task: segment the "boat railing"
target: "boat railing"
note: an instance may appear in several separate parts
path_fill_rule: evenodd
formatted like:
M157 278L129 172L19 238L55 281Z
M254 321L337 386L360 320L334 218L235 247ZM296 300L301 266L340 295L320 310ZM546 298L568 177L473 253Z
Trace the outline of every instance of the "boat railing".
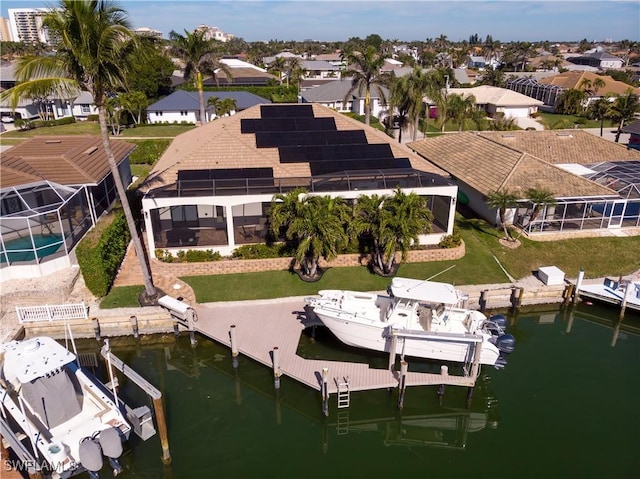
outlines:
M401 338L405 338L431 340L435 340L451 342L476 343L483 342L484 340L483 336L478 334L464 333L460 334L445 332L439 332L416 330L399 330L390 326L385 329L385 336L388 337L395 336Z

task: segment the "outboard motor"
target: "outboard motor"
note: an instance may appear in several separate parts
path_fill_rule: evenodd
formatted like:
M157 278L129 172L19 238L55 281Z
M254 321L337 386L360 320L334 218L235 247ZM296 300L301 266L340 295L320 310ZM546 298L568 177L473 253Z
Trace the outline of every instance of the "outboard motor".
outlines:
M502 354L509 354L513 352L515 348L515 339L513 335L509 334L503 334L498 337L495 343L496 346Z
M99 479L99 472L103 466L103 459L100 446L97 441L90 437L86 437L80 442L78 452L80 463L87 471L91 479Z
M120 464L118 460L123 451L122 442L120 432L115 428L111 427L101 431L99 435L99 441L103 453L108 459L111 467L113 471L113 475L116 476L122 472L123 472L123 468Z
M497 314L495 315L491 315L488 319L504 330L505 328L506 330L508 320L507 320L506 316L505 316L501 314Z

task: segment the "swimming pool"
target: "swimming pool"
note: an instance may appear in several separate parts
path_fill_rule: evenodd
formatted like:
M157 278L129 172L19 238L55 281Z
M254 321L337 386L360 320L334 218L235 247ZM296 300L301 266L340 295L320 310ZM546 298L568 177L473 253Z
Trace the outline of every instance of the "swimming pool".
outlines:
M9 263L33 261L35 257L42 258L53 254L59 250L63 244L62 236L54 234L45 235L37 234L33 236L33 242L35 245L35 253L30 237L15 238L4 243L4 250L0 245L0 263L7 263L7 255Z

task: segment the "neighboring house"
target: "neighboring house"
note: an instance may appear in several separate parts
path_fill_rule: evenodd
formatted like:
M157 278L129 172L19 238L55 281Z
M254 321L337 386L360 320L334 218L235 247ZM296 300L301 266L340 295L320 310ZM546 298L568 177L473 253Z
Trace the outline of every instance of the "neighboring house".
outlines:
M301 99L301 103L316 103L336 110L340 112L352 112L360 115L364 115L364 90L361 95L357 90L352 93L347 95L352 86L352 80L348 78L346 79L330 81L314 88L310 88L300 93ZM386 115L386 99L388 96L388 89L382 87L384 98L380 97L378 90L376 87L371 89L371 115L380 119ZM344 103L345 96L347 96L347 102Z
M475 98L477 108L485 110L490 117L494 117L498 114L502 114L508 118L527 118L538 111L538 107L544 104L543 102L508 89L485 85L469 88L453 88L449 89L449 94L457 94L466 97L472 94Z
M301 61L305 57L289 52L284 51L273 56L264 57L262 60L265 65L269 66L274 62L276 58L282 58L286 59L293 58L299 58Z
M539 100L549 107L555 107L559 97L564 91L571 89L585 90L585 81L593 84L597 80L601 80L606 84L598 88L592 87L586 91L590 92L589 102L606 96L624 95L630 89L640 94L640 89L616 80L609 76L600 75L590 72L567 71L562 73L549 75L531 75L514 78L511 74L507 81L507 88Z
M269 73L264 69L244 61L237 58L224 58L219 61L228 67L230 78L227 78L226 73L218 69L215 77L206 77L203 81L203 86L227 86L231 87L236 86L264 86L273 83L279 83L279 78ZM185 84L184 76L182 70L176 70L172 73L171 80L171 86L174 88Z
M177 90L166 97L152 104L147 107L147 119L149 123L189 123L194 124L200 121L200 108L198 92L193 91ZM235 100L239 111L249 108L258 104L267 103L271 101L245 91L214 91L216 92L204 91L205 105L209 98L216 97L222 100L230 98ZM215 113L211 107L207 107L208 120L215 118ZM232 110L231 115L237 112Z
M548 131L464 132L415 142L408 145L414 151L454 177L460 191L459 201L465 204L482 217L495 224L499 221L496 210L489 208L485 201L490 192L507 190L524 198L527 189L534 187L544 188L552 192L557 201L557 205L544 207L534 222L530 221L533 206L523 199L520 206L509 211L506 220L525 228L528 233L553 232L569 233L574 231L615 229L640 226L640 152L630 150L621 145L580 130L546 130Z
M64 99L54 97L50 97L44 102L43 107L46 112L46 116L51 119L59 119L74 116L78 121L86 120L89 115L98 115L98 108L94 105L93 98L90 92L82 91L76 98ZM17 119L34 120L39 118L40 113L38 104L28 99L19 100L19 102L15 109L12 109L8 100L0 102L0 115L5 122L7 118Z
M273 104L254 107L179 135L156 164L141 188L145 193L142 202L149 252L153 257L159 249L175 253L187 249L213 250L229 256L240 245L264 242L267 236L269 211L274 195L301 187L312 194L330 195L352 201L362 194L391 194L397 186L425 197L434 216L432 233L420 236L420 244L437 244L445 234L452 234L457 189L440 170L381 132L337 112L316 104Z
M314 55L313 60L319 60L326 61L332 64L332 65L340 67L342 70L346 65L346 63L342 57L342 54L339 52L335 52L336 53Z
M95 225L99 217L110 209L118 196L100 136L41 136L32 138L3 152L0 167L0 257L1 281L18 278L40 277L71 266L71 251L89 229ZM129 156L136 146L120 140L113 140L111 144L124 184L129 184L132 179L129 162Z
M632 122L626 125L622 128L622 132L630 134L629 142L628 143L628 147L633 149L640 150L640 119Z
M566 56L566 60L571 63L578 65L585 65L597 68L601 70L614 69L618 69L622 68L624 64L624 60L606 52L600 51L577 56Z
M305 71L305 77L308 79L340 79L341 72L341 68L327 61L321 60L301 60L300 65Z
M484 70L487 66L487 62L485 58L482 56L470 56L466 66L468 67L466 68L471 68L480 70Z

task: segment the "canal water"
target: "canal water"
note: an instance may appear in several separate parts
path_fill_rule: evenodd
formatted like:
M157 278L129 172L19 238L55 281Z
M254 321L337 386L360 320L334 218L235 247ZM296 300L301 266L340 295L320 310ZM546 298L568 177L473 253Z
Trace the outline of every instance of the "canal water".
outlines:
M352 393L349 409L337 409L336 397L332 395L329 418L322 416L320 394L285 377L278 392L274 391L272 371L243 357L234 371L229 350L199 335L197 347L191 348L187 334L149 337L137 342L130 338L112 339L113 351L164 393L172 463L164 467L158 435L144 442L135 437L124 453L122 478L388 478L392 477L475 478L634 478L640 475L640 317L629 313L620 326L616 310L582 304L577 307L509 315L509 330L517 339L517 348L502 371L486 366L469 402L466 389L449 386L440 397L437 387L407 388L403 411L397 410L397 389ZM368 362L374 367L386 368L388 357L344 347L326 330L317 330L315 340L307 333L300 340L299 354L308 357ZM146 396L121 377L121 394L137 405L150 404ZM97 340L78 342L83 349L99 349ZM409 368L427 370L435 365L413 361ZM101 477L112 477L106 467Z

